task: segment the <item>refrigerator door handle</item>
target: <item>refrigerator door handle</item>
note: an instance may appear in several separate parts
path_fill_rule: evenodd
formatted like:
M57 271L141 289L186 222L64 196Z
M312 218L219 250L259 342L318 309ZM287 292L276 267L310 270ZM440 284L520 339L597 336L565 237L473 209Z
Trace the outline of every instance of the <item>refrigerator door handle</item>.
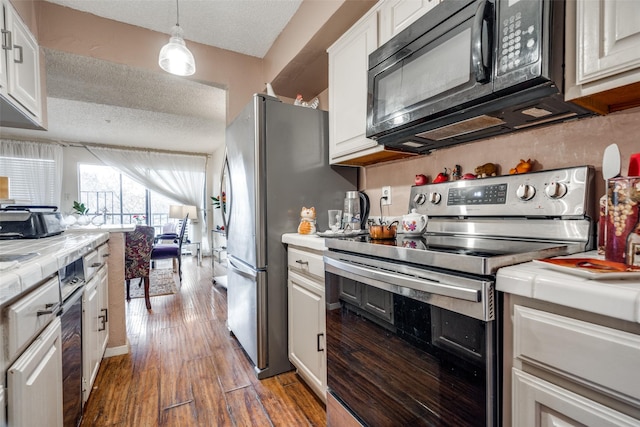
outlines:
M247 276L251 277L255 279L257 276L257 271L244 265L244 263L234 260L236 259L232 256L228 256L228 261L230 265L233 269L246 276Z
M219 193L220 201L221 213L224 230L226 235L229 236L229 232L228 229L229 223L228 219L230 215L231 209L231 203L232 199L231 195L232 191L232 184L230 174L231 173L227 173L229 170L229 164L227 151L225 149L224 159L221 171L220 180L220 189ZM226 173L226 180L229 180L229 186L228 184L230 194L226 194L223 196L224 192L225 180L225 173Z

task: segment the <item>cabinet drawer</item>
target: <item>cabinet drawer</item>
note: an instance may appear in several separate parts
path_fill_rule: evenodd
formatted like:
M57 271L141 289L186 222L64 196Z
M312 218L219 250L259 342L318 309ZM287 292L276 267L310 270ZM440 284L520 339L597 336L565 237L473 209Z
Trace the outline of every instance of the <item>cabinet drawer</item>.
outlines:
M512 373L513 383L513 426L558 426L569 427L576 426L621 427L639 426L639 421L606 406L519 370L513 369Z
M60 289L58 277L57 276L50 279L26 296L10 306L6 310L6 329L5 334L9 360L13 360L50 321L56 317L60 308Z
M514 357L572 379L587 386L636 405L640 405L640 370L636 368L640 359L640 336L606 327L538 310L516 305L514 309Z
M85 281L89 281L95 274L100 268L106 264L106 258L102 257L101 253L105 254L103 249L102 253L100 250L102 248L99 248L85 255L83 260L84 266Z
M109 247L107 243L103 243L100 247L97 248L98 255L98 259L103 265L107 264L109 255Z
M288 249L288 264L289 268L295 271L316 276L322 280L324 280L324 267L323 256L319 253L308 251L299 250L290 246Z

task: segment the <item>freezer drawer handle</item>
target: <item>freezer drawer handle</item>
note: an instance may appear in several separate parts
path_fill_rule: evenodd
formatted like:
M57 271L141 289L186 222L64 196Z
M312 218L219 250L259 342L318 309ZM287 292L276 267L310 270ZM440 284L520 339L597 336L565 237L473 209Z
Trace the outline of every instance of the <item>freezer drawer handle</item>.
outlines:
M37 316L46 315L55 313L59 310L60 306L59 302L55 303L49 303L45 304L45 310L38 310L37 312Z

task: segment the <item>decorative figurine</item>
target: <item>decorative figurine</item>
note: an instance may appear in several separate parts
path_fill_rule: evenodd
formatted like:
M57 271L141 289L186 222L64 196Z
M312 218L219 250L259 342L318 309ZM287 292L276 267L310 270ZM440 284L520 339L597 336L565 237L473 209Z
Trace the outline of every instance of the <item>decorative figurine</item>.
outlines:
M486 164L476 167L474 171L475 171L477 178L483 178L491 176L496 176L497 174L497 167L495 164L491 163L486 163Z
M531 159L525 160L521 159L519 163L517 164L515 168L510 169L509 173L512 174L520 174L529 172L532 168L533 164L535 160L532 161Z
M449 180L448 169L445 167L443 172L439 173L433 180L433 183L438 183L445 182Z
M306 235L316 233L316 214L315 207L308 208L303 206L300 216L301 216L300 223L298 227L298 233Z
M416 174L414 182L416 186L419 186L424 185L428 183L428 178L426 175L422 174Z
M460 165L456 164L453 169L452 174L452 180L458 180L462 178L461 167Z

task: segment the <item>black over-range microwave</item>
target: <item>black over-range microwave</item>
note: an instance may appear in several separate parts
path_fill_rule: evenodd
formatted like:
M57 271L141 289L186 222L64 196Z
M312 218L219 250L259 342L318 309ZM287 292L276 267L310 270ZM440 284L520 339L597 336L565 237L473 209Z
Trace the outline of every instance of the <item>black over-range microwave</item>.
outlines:
M367 123L367 136L386 146L405 151L424 153L442 147L505 133L542 124L594 115L576 104L564 101L565 0L445 0L375 51L369 57Z

